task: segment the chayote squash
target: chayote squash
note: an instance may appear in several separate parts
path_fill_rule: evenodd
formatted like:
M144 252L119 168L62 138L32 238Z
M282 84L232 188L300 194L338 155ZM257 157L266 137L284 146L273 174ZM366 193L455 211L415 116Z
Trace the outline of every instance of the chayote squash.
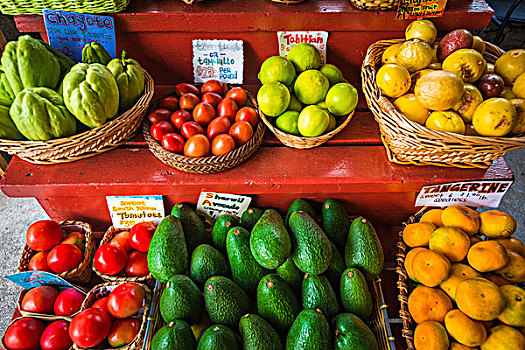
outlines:
M10 116L9 111L9 107L4 105L0 105L0 138L14 140L23 140L24 136L19 132L16 126Z
M27 88L21 91L16 97L10 109L10 114L13 121L19 131L29 140L46 140L63 137L70 136L76 133L76 121L74 117L67 109L61 96L53 90L43 87L37 87L35 88Z
M6 75L1 66L0 67L0 96L3 98L8 98L12 103L12 101L15 97L15 95L8 80Z
M108 68L116 79L119 91L120 100L119 113L123 113L133 107L144 91L145 80L144 73L139 63L132 59L125 59L126 54L124 50L121 59L114 59L108 64Z
M69 72L70 68L75 65L75 62L61 52L50 45L44 42L42 42L42 43L46 49L56 57L60 66L60 74L59 83L63 78L66 73Z
M89 64L83 63L79 63L72 67L70 71L64 78L62 85L63 95L65 104L69 111L81 122L89 127L94 128L104 124L106 120L116 115L119 104L119 91L115 79L109 70L104 66L98 63Z
M12 41L6 44L4 51L1 58L1 62L8 81L15 95L27 87L47 87L53 89L57 87L61 73L60 65L56 57L46 49L42 42L27 35L19 37L18 41Z
M110 62L112 58L109 54L101 44L94 42L92 42L85 45L82 51L82 63L98 63L106 65Z

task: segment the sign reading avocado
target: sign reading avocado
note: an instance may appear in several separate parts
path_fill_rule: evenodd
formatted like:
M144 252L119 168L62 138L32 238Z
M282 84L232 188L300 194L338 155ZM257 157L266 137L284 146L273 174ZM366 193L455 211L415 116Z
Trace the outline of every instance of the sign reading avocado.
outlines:
M198 39L193 41L193 63L194 83L205 82L214 79L224 83L243 84L243 65L244 61L243 44L243 40L202 40Z
M396 15L396 20L405 19L416 19L434 17L442 17L444 13L447 1L448 0L400 0L399 3Z
M197 213L203 215L208 218L216 219L223 214L232 214L240 218L243 212L248 208L251 201L250 197L231 194L211 192L201 192L197 205Z
M106 196L106 200L114 228L130 228L137 223L141 222L152 221L157 225L161 222L165 215L164 205L162 195L146 195L142 196Z
M279 55L286 58L291 48L297 44L302 43L308 43L313 45L317 48L321 55L321 64L326 64L326 53L328 36L328 32L324 31L279 31L277 33L279 48Z

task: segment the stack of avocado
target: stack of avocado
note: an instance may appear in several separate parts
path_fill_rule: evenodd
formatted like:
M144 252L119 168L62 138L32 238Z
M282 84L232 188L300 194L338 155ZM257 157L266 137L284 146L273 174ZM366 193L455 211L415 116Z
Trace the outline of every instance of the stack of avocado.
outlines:
M176 204L171 214L160 223L152 240L148 256L149 269L156 279L166 284L159 303L159 311L166 324L153 336L151 348L156 350L281 349L292 350L325 349L378 350L377 340L366 324L373 312L373 300L367 284L382 271L384 259L381 245L371 222L361 217L351 220L341 203L335 200L328 200L323 204L321 216L316 214L311 202L299 198L290 207L285 219L274 209L249 208L240 219L227 213L217 219L209 236L200 217L189 207L183 204Z

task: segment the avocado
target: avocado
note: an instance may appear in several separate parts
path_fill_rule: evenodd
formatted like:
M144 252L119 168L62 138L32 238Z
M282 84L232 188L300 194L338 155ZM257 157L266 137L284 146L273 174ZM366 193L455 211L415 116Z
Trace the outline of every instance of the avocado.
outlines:
M333 321L333 325L335 329L335 350L379 350L378 342L374 334L366 324L356 315L349 313L343 313L336 316Z
M181 222L184 232L186 240L188 251L190 254L198 246L202 244L208 243L209 237L203 222L201 218L196 214L196 212L189 207L181 203L177 203L171 211L171 215L177 216Z
M260 218L264 212L264 210L259 208L248 208L248 209L244 211L241 217L240 223L246 230L251 231L256 223Z
M254 314L247 314L240 318L239 328L243 343L243 350L257 350L261 349L266 350L282 350L282 345L278 334L275 330L266 320L259 316Z
M301 211L297 211L292 213L289 219L289 224L291 236L294 243L294 249L292 253L293 260L298 269L305 273L315 275L322 274L329 267L332 257L332 245L329 239L311 216L305 212Z
M195 324L200 320L204 307L204 302L202 294L199 289L191 279L184 275L177 275L170 278L163 291L159 303L159 307L162 317L166 323L169 323L176 320L183 320L191 324Z
M375 230L371 223L366 219L362 217L358 217L351 223L345 248L345 261L347 267L358 267L363 273L366 278L370 280L378 276L382 270L384 265L384 256L382 247Z
M259 315L269 322L277 331L281 333L286 332L293 322L300 310L299 302L293 290L281 277L276 274L269 274L261 279L258 286L257 293L257 306Z
M327 236L337 247L341 247L341 250L345 246L351 221L343 205L338 200L330 199L323 204L322 211L322 218L323 230Z
M284 264L276 268L276 273L296 291L300 293L302 286L303 274L295 265L291 256L287 258Z
M342 304L345 311L352 313L358 316L363 320L365 320L372 314L373 306L372 298L367 283L367 281L364 276L358 268L347 268L341 277L340 288L340 292Z
M303 309L317 308L320 309L329 321L340 312L338 301L335 292L327 278L322 275L317 275L319 276L305 274L302 284L302 297Z
M329 281L335 291L339 290L341 276L346 268L345 263L343 256L332 242L332 259L327 269L324 273L324 275Z
M206 244L204 244L197 247L192 253L190 267L190 276L200 287L205 283L207 279L213 276L229 276L229 269L226 260L222 253L215 248Z
M265 211L253 228L250 237L250 249L253 256L260 265L268 269L274 269L283 264L290 254L291 248L291 243L289 235L284 225L282 218L278 212L274 209L270 209Z
M185 321L177 320L161 327L153 337L151 343L151 348L157 350L193 350L197 349L197 343L190 327Z
M209 327L202 335L199 341L198 345L197 350L241 350L238 340L233 331L228 327L224 325L220 324L216 324Z
M314 220L318 221L318 217L311 203L311 202L306 199L298 199L292 203L289 208L287 214L285 222L286 223L286 227L289 227L289 219L292 213L298 211L302 211L308 213Z
M160 282L165 283L172 277L176 275L185 273L188 266L188 251L186 245L183 229L180 220L173 215L169 215L160 222L151 241L147 257L149 271L154 278Z
M242 288L250 295L255 295L259 281L270 271L259 265L252 255L250 249L250 233L245 229L239 226L229 230L226 240L226 247L228 259L230 264L233 281L237 283Z
M290 329L286 341L286 350L331 350L331 337L329 324L322 312L318 309L305 309L298 315Z
M229 231L232 228L239 225L239 221L235 215L229 214L223 214L217 219L213 227L211 237L212 235L212 240L215 247L225 254L226 251L226 238Z
M207 280L204 287L204 296L206 308L212 322L232 326L237 325L241 317L250 311L251 307L251 302L248 296L241 287L234 282L227 278L222 276L214 276Z

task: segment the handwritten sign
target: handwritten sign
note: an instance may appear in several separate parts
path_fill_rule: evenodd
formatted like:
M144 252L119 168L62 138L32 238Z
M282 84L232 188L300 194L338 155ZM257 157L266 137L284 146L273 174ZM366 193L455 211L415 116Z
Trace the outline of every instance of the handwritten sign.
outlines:
M62 278L58 276L48 272L40 271L24 271L26 272L17 273L6 276L5 278L18 285L25 289L30 289L41 286L48 285L60 286L68 288L74 288L80 291L85 294L85 292Z
M148 196L107 196L106 198L113 225L116 228L130 228L137 223L141 222L152 221L158 225L165 215L163 200L161 195L150 195Z
M213 79L226 83L243 84L243 66L244 62L243 49L243 40L198 40L193 40L193 62L194 80L196 83L203 82Z
M94 42L100 43L108 52L113 59L116 55L115 38L115 29L113 17L105 16L44 9L43 12L44 21L50 45L60 51L73 60L77 62L81 61L81 55L82 49L87 43Z
M459 182L428 186L423 187L416 200L415 206L435 206L439 207L457 204L479 207L498 207L503 197L513 182L506 180L497 181L484 180L478 181Z
M231 194L208 192L201 192L197 206L197 213L201 214L209 218L215 219L224 214L232 214L240 218L243 212L248 208L251 201L250 197Z
M400 0L399 3L396 15L396 20L403 19L414 19L434 17L442 17L444 13L447 1L448 0Z
M324 31L278 31L277 34L279 46L279 55L286 58L291 48L297 44L305 42L313 45L317 48L321 55L321 64L326 64L326 52L328 36L328 32Z

